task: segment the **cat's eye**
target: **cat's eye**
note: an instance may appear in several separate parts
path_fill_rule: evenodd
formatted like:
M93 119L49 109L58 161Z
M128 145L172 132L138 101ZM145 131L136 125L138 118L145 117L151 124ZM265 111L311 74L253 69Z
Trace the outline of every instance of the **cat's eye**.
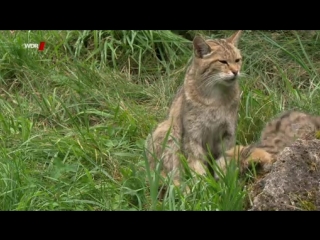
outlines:
M242 59L238 58L240 59L236 59L235 62L237 63Z
M227 61L223 60L219 60L219 62L224 64L228 64Z

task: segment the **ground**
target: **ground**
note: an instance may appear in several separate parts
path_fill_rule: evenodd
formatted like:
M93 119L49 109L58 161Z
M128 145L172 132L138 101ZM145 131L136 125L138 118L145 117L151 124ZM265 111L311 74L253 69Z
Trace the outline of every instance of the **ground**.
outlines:
M242 179L238 177L235 166L231 166L226 175L218 183L211 176L192 178L186 177L185 184L191 187L191 195L185 196L179 188L170 187L163 201L158 201L158 178L148 171L143 149L145 139L159 121L165 118L172 98L182 82L186 65L192 53L190 40L197 34L212 37L228 37L233 31L179 31L180 35L171 31L26 31L13 30L0 32L0 62L0 132L0 209L5 210L244 210L247 193ZM244 145L257 140L264 123L283 110L297 108L319 115L319 77L320 59L318 30L311 34L292 31L244 31L239 46L243 54L243 77L239 79L242 91L237 141ZM44 51L23 48L25 43L39 43L45 41Z

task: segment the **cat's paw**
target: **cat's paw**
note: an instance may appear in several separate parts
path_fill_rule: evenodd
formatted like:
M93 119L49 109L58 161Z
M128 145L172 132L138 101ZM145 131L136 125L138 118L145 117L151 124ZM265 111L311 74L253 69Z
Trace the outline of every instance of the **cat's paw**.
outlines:
M229 161L239 161L241 152L244 148L244 146L240 145L236 145L236 146L228 150L216 161L218 169L216 169L222 173L222 174L226 174L227 169L227 165L231 162ZM214 175L215 179L217 180L220 178L215 170Z
M274 156L263 149L261 148L254 148L248 158L243 162L243 168L248 168L252 166L253 164L256 168L257 166L261 172L265 173L270 171L275 158L274 157Z

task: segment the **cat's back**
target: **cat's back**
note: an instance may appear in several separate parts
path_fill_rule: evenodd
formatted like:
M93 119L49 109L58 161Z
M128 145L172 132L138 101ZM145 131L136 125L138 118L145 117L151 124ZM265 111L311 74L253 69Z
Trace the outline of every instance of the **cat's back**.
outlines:
M314 132L320 128L320 117L311 115L306 113L292 110L283 113L274 119L269 122L265 127L262 132L260 141L260 145L264 147L268 152L276 154L280 151L285 147L289 145L298 138L302 138L307 135Z

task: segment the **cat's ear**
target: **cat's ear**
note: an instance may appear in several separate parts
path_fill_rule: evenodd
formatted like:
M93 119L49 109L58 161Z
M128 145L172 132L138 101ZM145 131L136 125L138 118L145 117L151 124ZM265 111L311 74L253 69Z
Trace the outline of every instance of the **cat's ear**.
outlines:
M242 30L238 30L240 31L235 32L233 35L226 39L227 41L228 42L232 44L237 47L240 37L242 33Z
M203 56L208 54L212 51L211 50L210 46L206 43L204 39L199 36L196 36L193 40L194 52L195 56L201 58L203 58Z

